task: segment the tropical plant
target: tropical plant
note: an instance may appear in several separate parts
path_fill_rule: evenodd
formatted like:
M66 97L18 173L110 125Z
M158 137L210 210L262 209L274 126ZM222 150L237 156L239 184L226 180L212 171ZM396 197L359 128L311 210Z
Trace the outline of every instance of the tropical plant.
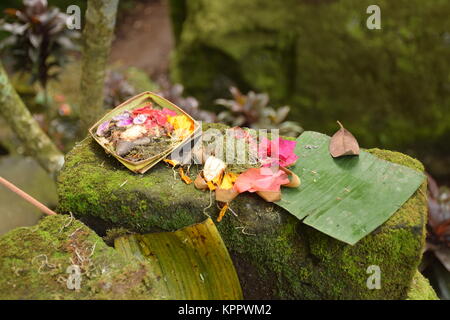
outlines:
M236 87L231 87L230 90L233 99L229 100L225 99L217 99L216 103L227 108L227 110L223 111L218 114L218 120L233 126L246 126L256 129L265 128L270 129L275 128L280 129L280 134L295 137L299 135L303 130L301 126L297 123L292 121L285 121L290 111L290 106L284 106L276 109L268 105L269 101L269 97L267 93L256 93L251 91L246 95L242 94Z
M216 122L216 116L214 113L201 109L198 100L195 98L190 96L186 97L183 96L184 87L180 84L173 85L166 81L162 83L162 90L158 93L184 110L189 114L195 119L207 122Z
M133 85L131 85L127 78L125 74L119 71L115 70L108 70L106 76L104 91L104 106L107 108L113 108L117 106L123 102L137 94L136 90Z
M7 38L2 41L1 48L5 49L10 54L14 61L14 70L31 72L31 83L38 81L44 89L47 87L48 80L57 77L59 72L58 68L64 65L67 61L67 52L78 50L78 47L73 40L79 37L79 33L75 30L70 30L66 27L66 23L68 16L55 7L49 7L46 0L24 0L22 9L5 8L6 19L2 20L0 24L0 29L10 34Z

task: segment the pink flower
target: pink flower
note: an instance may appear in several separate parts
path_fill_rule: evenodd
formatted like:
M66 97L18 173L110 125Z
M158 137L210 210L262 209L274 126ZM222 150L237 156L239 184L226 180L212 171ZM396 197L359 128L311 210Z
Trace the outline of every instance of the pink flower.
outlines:
M250 192L263 191L273 191L275 192L280 191L280 187L281 185L289 183L289 179L287 175L284 171L280 170L273 170L270 168L260 167L262 168L252 168L239 175L234 185L235 190L240 193L248 191Z
M154 120L159 126L164 126L167 121L167 115L163 114L162 111L157 110L153 110L155 111L151 116Z
M156 126L158 126L158 124L150 117L148 117L144 124L144 126L148 129L152 128Z
M177 114L176 112L167 108L163 108L162 111L163 114L169 116L176 116Z
M296 141L287 140L280 138L276 140L271 141L266 138L263 138L260 143L258 150L258 154L262 163L263 167L268 167L276 165L286 167L295 163L298 157L294 152L296 144Z

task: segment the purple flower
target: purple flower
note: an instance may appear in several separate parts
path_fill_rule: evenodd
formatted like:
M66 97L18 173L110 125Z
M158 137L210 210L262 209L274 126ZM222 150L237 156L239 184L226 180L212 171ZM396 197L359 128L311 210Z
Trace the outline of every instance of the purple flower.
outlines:
M110 121L106 121L102 123L98 126L98 127L96 131L96 133L98 136L102 136L104 135L106 130L109 129Z
M133 120L133 124L138 124L136 125L142 124L147 120L147 116L144 114L140 114L136 116Z
M121 114L117 115L112 118L112 119L116 121L125 120L131 118L131 116L129 112L127 111L125 111Z
M123 119L118 121L116 124L118 127L123 127L131 125L133 123L133 119L131 117L129 118Z
M133 120L130 113L128 111L124 111L124 112L120 114L113 117L112 119L118 122L115 124L119 127L123 127L131 125L133 122Z

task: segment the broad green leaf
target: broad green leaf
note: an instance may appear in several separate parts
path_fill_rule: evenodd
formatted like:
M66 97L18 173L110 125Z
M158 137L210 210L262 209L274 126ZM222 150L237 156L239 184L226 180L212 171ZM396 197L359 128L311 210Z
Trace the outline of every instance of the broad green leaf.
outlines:
M121 237L115 240L115 248L130 259L134 258L147 261L150 265L155 278L158 279L155 289L163 296L172 299L242 299L242 293L238 277L231 259L220 235L214 223L210 218L201 223L197 224L172 232L153 233L142 235L137 234Z
M299 157L295 166L289 168L300 177L302 183L299 188L282 188L282 200L276 203L307 224L319 230L332 237L349 244L354 244L389 219L418 188L424 180L425 176L421 173L412 169L380 159L362 150L360 155L333 159L329 152L328 146L330 138L326 135L315 132L305 132L298 138L295 152Z

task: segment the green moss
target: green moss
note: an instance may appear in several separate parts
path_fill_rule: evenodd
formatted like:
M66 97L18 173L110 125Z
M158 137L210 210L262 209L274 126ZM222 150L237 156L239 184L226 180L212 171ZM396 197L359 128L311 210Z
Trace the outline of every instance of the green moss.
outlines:
M405 155L399 152L384 150L376 148L372 148L374 149L365 150L368 152L378 157L391 162L406 166L417 171L422 172L424 171L424 167L422 163L418 160L411 157Z
M106 235L103 237L102 237L106 244L110 245L108 246L113 246L114 244L114 239L133 233L128 230L124 228L118 227L120 228L115 228L109 229L106 231Z
M0 299L150 299L159 297L152 289L152 283L157 280L153 278L146 264L135 262L128 262L112 248L108 247L94 232L78 221L66 215L45 217L37 226L26 228L15 229L0 237ZM81 272L81 282L79 290L70 290L67 286L68 273L67 268L74 264L79 265Z
M246 298L327 299L402 299L406 297L419 263L424 243L426 212L425 184L384 224L353 247L335 240L305 225L278 206L264 202L254 194L242 194L230 205L237 217L229 212L217 226L236 266ZM209 192L201 192L173 177L173 170L161 162L145 175L134 174L122 166L114 158L106 156L103 150L91 138L87 138L68 154L65 166L58 178L58 191L61 211L71 212L85 221L95 221L92 226L99 229L122 228L142 232L165 230L170 231L204 220L208 213L214 220L219 210L213 205L204 211L210 204ZM369 151L381 158L420 170L424 169L418 161L398 153L378 149ZM382 288L378 290L367 290L366 281L369 276L366 271L370 265L378 265L382 273ZM205 125L204 129L212 126L222 130L224 125ZM197 168L191 167L191 176L195 177Z
M429 281L418 271L414 275L411 287L408 293L407 300L439 300L436 294L430 285Z

